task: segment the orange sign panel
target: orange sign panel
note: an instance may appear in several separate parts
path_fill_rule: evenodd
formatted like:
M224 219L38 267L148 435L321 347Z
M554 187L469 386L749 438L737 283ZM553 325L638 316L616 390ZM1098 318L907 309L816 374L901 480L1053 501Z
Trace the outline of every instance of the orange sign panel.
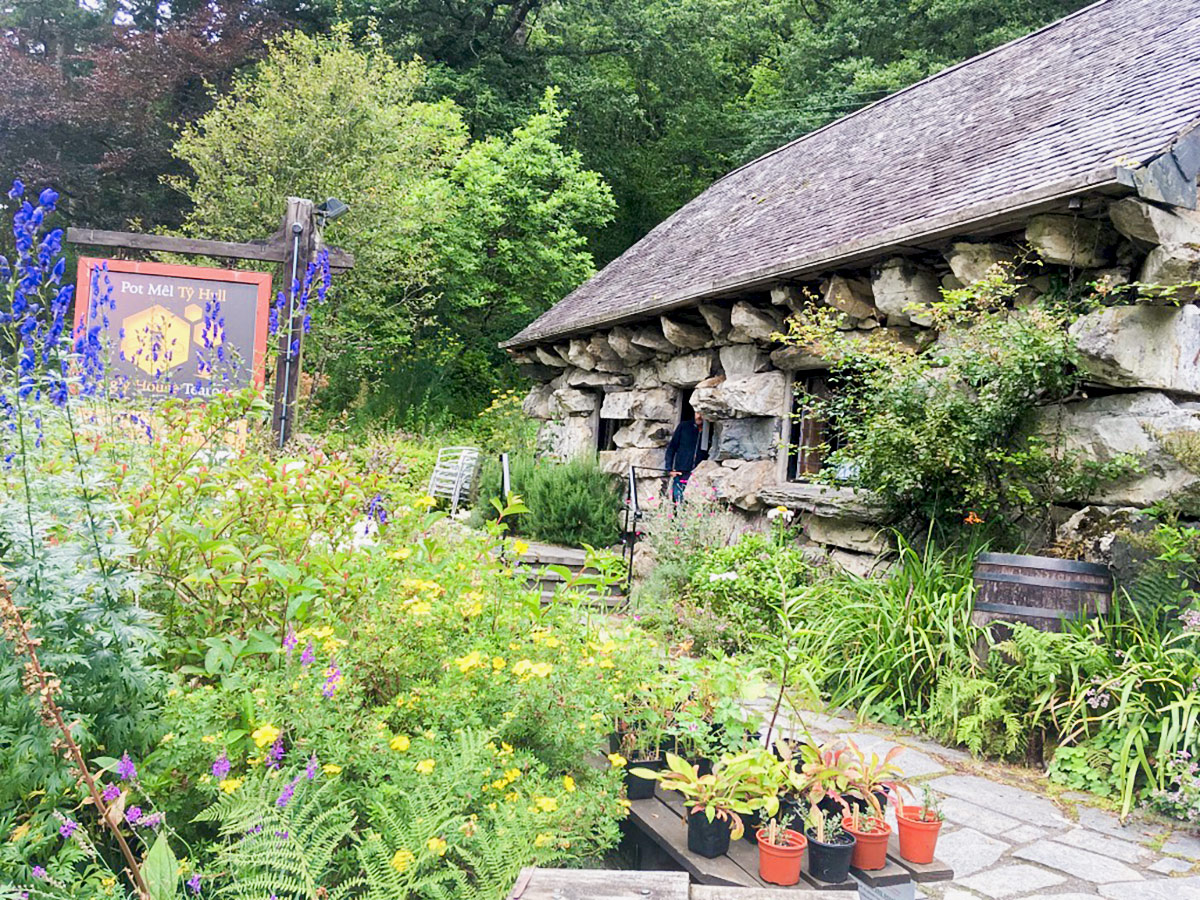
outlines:
M77 277L75 324L77 331L100 325L108 352L105 373L129 395L203 396L253 386L264 387L271 275L263 273L105 259L80 258Z

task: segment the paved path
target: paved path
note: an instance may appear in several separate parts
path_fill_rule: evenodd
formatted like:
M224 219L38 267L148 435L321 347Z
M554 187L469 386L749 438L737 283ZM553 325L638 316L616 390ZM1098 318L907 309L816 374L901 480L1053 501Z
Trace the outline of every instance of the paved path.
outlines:
M1123 827L1116 815L1092 804L1090 794L1054 791L1045 777L1035 771L972 759L968 754L879 726L861 726L837 716L806 712L799 717L818 740L847 736L864 749L883 754L898 744L907 748L895 759L913 782L930 785L940 796L945 819L936 854L956 872L953 883L923 886L927 896L939 900L1083 900L1200 900L1200 839L1178 826L1136 819ZM753 704L769 716L769 702Z

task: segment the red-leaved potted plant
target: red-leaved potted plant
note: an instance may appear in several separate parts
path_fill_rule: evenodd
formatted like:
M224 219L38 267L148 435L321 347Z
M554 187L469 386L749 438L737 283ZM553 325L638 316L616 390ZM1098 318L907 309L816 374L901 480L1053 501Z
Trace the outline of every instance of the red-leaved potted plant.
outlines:
M757 830L757 842L759 850L759 875L765 881L783 886L796 885L799 880L803 857L807 843L803 834L789 828L784 827L775 819L771 819L767 827Z
M897 812L897 821L900 856L913 863L926 864L933 862L937 841L943 818L936 797L927 785L923 791L922 803L918 806L899 806Z

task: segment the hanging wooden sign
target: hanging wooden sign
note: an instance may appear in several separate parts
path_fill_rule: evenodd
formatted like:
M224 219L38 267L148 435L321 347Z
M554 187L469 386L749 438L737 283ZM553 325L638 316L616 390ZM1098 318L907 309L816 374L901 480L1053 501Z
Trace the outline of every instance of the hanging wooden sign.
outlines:
M266 273L85 257L78 261L75 329L102 328L101 340L108 348L107 373L127 395L199 397L253 386L261 390L264 386L272 276Z

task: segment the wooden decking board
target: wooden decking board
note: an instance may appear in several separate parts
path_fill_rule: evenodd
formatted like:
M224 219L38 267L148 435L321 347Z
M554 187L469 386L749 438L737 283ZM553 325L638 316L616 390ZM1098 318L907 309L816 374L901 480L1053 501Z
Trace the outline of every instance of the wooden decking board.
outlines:
M689 900L690 886L687 874L679 872L621 872L619 877L610 870L551 869L532 867L522 869L508 900L557 900L562 897L583 898L587 900Z
M873 887L884 887L904 883L912 879L907 869L889 859L884 868L876 870L867 870L851 867L851 875L863 883Z
M953 878L953 870L947 865L936 859L930 864L913 863L901 857L899 852L898 835L894 832L889 836L888 857L890 861L895 863L907 871L914 882L921 883L948 881Z
M696 880L702 883L735 886L747 884L747 873L726 855L710 859L687 851L687 827L678 814L656 797L645 800L632 801L630 809L630 817L636 825L648 834L681 866Z

